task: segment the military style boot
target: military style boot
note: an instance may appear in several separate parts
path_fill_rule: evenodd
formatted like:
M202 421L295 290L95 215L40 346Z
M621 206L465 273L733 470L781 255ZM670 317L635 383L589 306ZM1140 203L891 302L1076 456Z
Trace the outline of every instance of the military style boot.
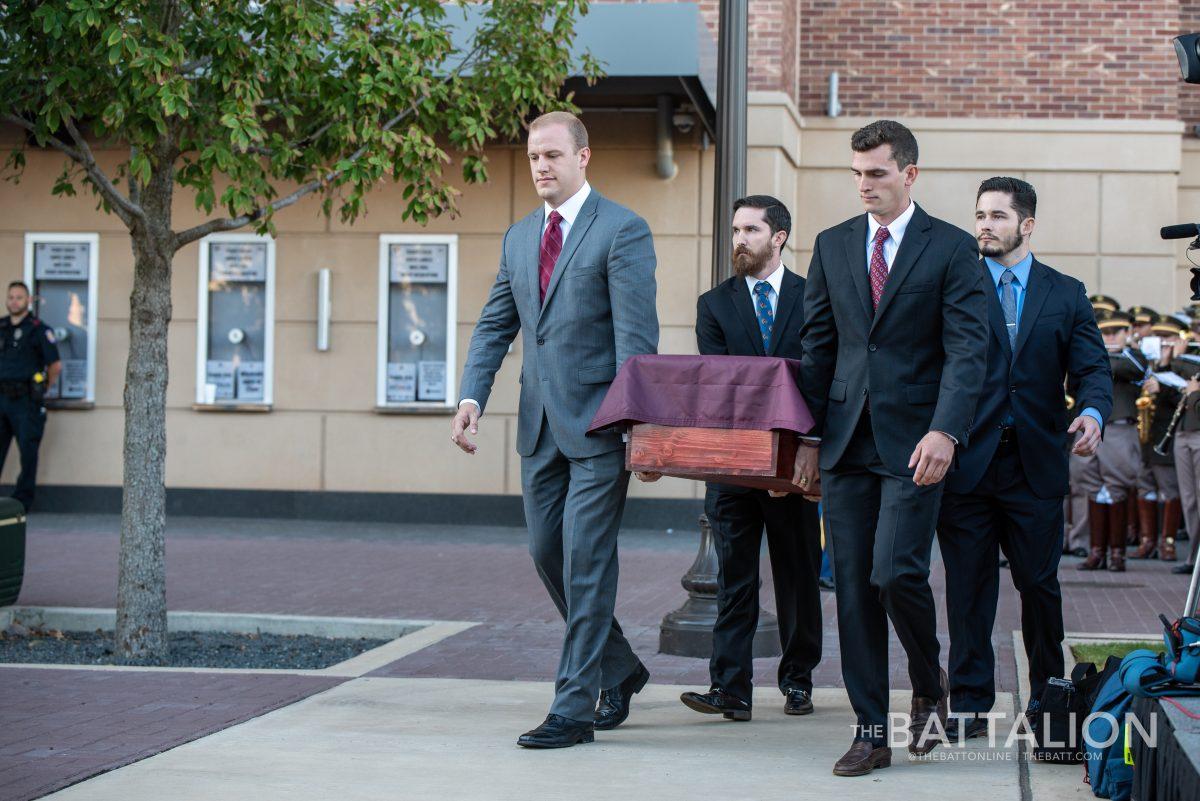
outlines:
M1132 559L1152 559L1156 552L1158 539L1157 532L1157 503L1138 497L1137 504L1140 539L1140 544L1136 551L1128 556Z
M1090 541L1090 547L1089 554L1084 561L1077 565L1077 570L1099 570L1105 568L1105 549L1108 543L1108 505L1089 500L1088 505L1088 514Z
M1175 561L1177 557L1176 553L1175 538L1180 526L1182 515L1182 503L1180 499L1165 501L1163 513L1163 522L1159 547L1159 560L1164 561Z
M1126 568L1127 517L1128 505L1125 501L1109 504L1109 561L1107 569L1111 572L1124 572Z

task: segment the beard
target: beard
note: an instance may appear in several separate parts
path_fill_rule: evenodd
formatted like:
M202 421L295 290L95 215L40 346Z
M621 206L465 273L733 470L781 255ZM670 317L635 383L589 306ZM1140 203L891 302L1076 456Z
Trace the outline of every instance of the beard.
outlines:
M741 246L735 248L732 257L732 264L735 274L740 277L752 276L764 268L770 260L771 250L769 246L760 251L754 251Z
M994 258L1002 257L1012 252L1022 245L1024 241L1024 236L1019 231L1011 237L1006 238L993 235L994 239L990 241L978 243L981 255Z

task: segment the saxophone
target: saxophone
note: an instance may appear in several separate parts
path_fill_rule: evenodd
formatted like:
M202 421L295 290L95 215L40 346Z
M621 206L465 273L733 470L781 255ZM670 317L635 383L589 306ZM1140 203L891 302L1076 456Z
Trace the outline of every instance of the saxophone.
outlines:
M1137 429L1139 441L1143 446L1150 441L1152 422L1156 408L1156 398L1143 387L1142 392L1136 400L1135 405L1137 412Z

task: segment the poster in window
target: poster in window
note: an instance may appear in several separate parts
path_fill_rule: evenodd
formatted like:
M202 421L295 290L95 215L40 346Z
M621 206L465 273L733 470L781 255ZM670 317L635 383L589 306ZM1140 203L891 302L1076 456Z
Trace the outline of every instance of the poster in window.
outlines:
M444 244L406 243L390 245L390 279L392 283L443 283L447 282L448 266L448 246Z
M444 401L446 397L446 361L421 361L418 365L418 401Z
M267 277L267 247L265 243L249 242L210 242L210 280L216 282L265 282Z
M417 368L415 364L410 362L400 363L392 363L387 364L387 374L386 397L388 403L408 403L416 400Z
M35 280L56 280L85 281L89 279L90 247L88 243L44 243L35 243L35 265L34 276Z

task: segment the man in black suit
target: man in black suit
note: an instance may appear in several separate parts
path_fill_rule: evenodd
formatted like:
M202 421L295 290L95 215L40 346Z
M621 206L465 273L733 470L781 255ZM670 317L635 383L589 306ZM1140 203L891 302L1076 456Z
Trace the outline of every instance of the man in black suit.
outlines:
M940 666L934 601L928 578L935 523L945 475L959 446L965 446L984 373L987 348L987 306L975 242L971 234L930 216L910 200L911 189L918 175L916 139L906 127L893 121L877 121L852 136L852 170L866 213L818 234L806 283L801 388L816 422L813 439L797 450L796 482L810 487L820 474L827 536L831 544L844 682L857 718L853 747L833 766L835 775L856 776L890 765L891 751L886 745L889 696L888 619L907 653L912 692L909 752L926 755L939 741L946 714L946 677Z
M714 533L718 558L718 611L710 663L711 688L707 693L683 692L681 702L698 712L720 714L729 720L749 720L751 716L753 641L758 622L759 566L763 531L765 526L772 569L782 651L777 683L785 698L784 712L801 716L812 713L812 672L821 658L820 535L816 504L792 493L773 498L767 491L712 483L706 489L706 513ZM756 195L737 200L733 205L734 276L698 298L696 332L701 355L770 356L800 360L805 279L785 268L780 253L791 232L791 215L781 201L770 196Z
M948 477L937 530L946 574L946 601L950 638L949 669L952 708L957 716L989 713L994 701L994 655L991 642L999 588L999 551L1003 551L1021 601L1023 639L1029 664L1030 712L1035 711L1047 678L1063 676L1063 615L1058 573L1063 537L1063 498L1068 492L1068 451L1085 457L1094 453L1112 406L1112 381L1105 349L1083 284L1035 260L1028 242L1035 228L1036 194L1031 184L1015 178L999 177L982 182L977 194L976 235L983 258L977 268L987 287L990 328L986 373L969 444L959 455L958 469ZM987 719L971 717L950 722L951 735L967 738L987 733ZM1069 376L1079 416L1067 410L1063 388Z

